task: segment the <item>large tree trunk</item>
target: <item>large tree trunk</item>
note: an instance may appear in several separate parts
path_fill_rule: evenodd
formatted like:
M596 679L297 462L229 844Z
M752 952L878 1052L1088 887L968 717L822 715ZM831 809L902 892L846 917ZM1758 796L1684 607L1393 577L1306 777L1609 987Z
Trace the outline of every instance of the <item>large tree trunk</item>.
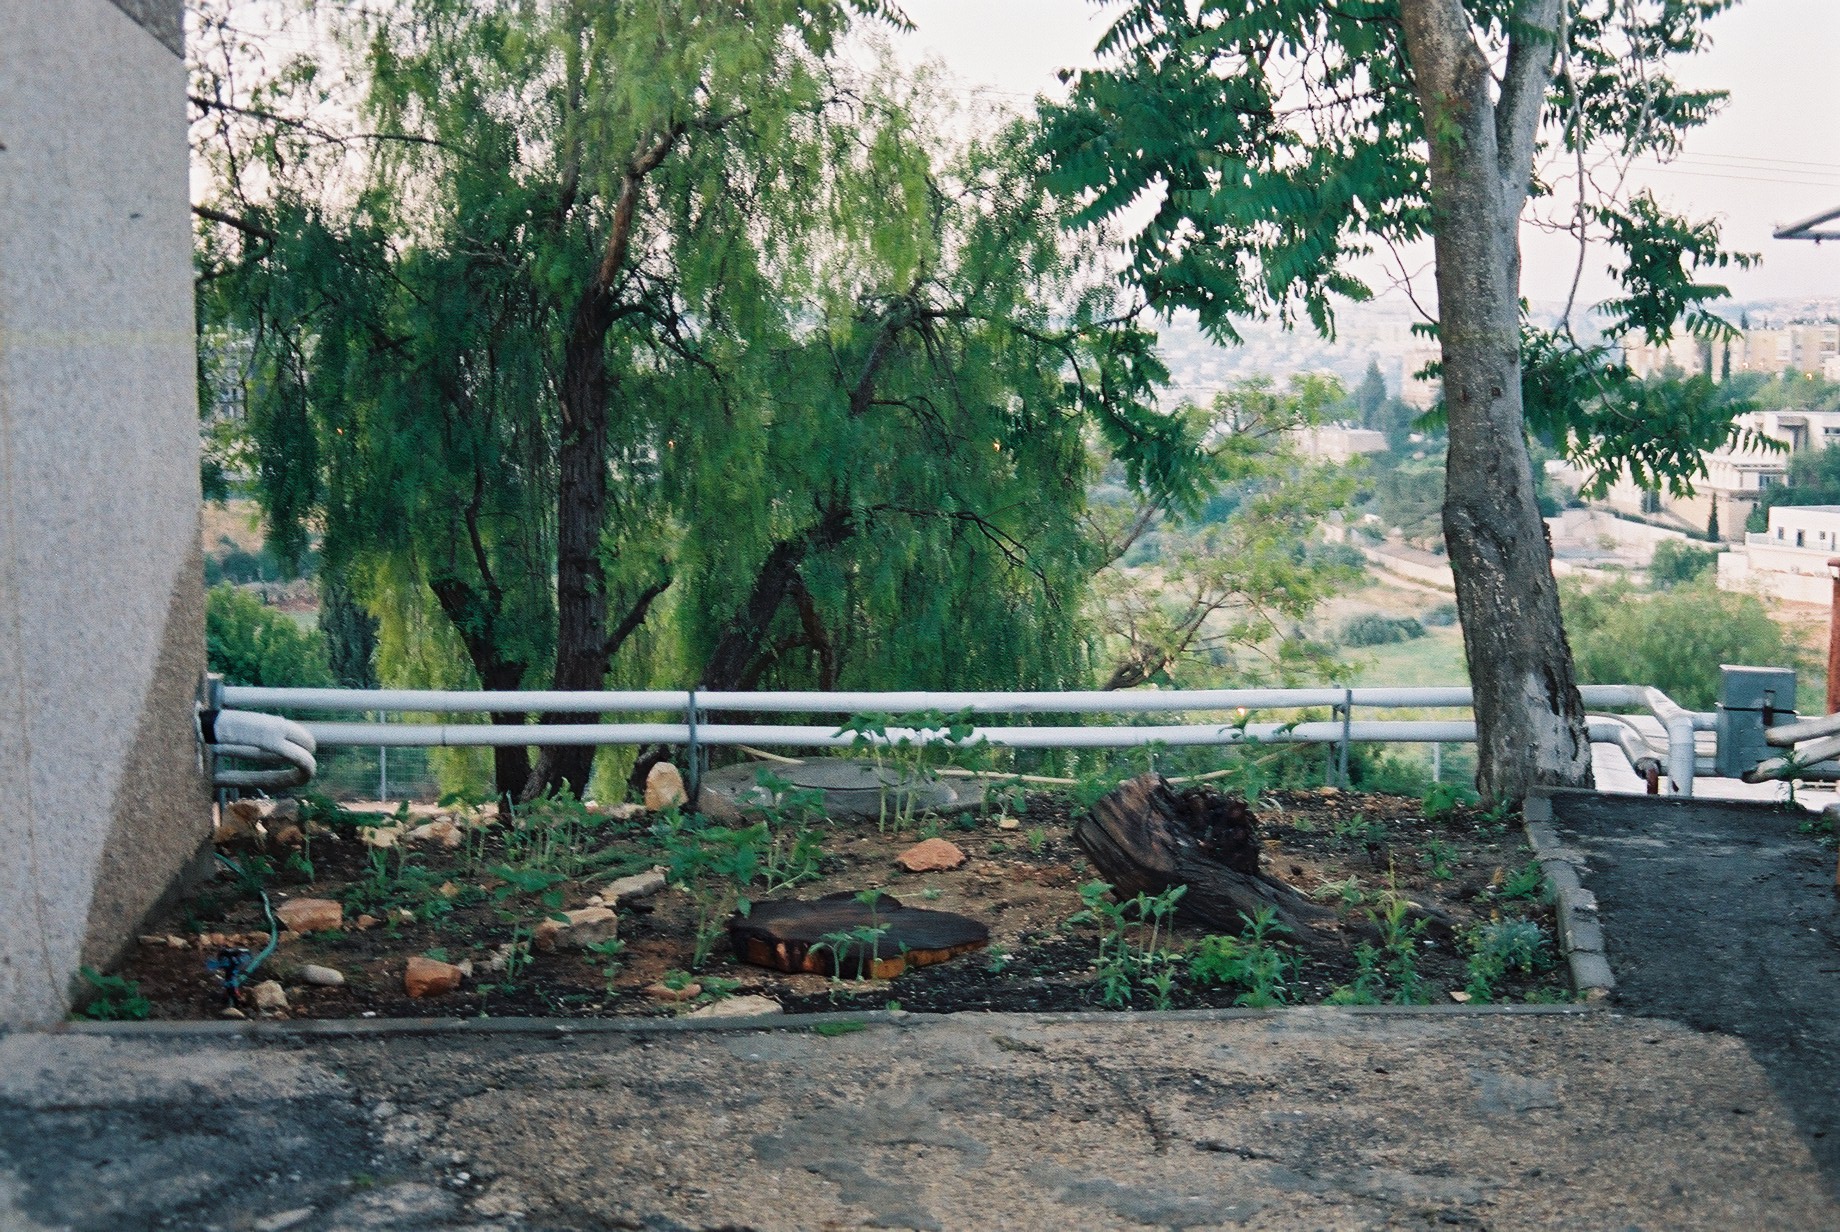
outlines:
M766 557L747 598L728 623L701 676L698 687L707 690L736 690L750 688L759 676L772 620L789 597L801 595L803 585L799 570L810 553L837 548L854 532L848 508L832 505L823 510L817 522L798 535L775 544Z
M1590 750L1524 435L1520 359L1518 222L1528 189L1535 128L1550 79L1559 0L1524 0L1499 93L1460 0L1402 0L1401 13L1429 145L1444 393L1449 437L1443 518L1475 703L1479 751L1478 789L1490 800L1519 802L1535 784L1590 785Z
M436 578L430 586L446 616L460 636L483 689L490 691L512 691L523 687L529 665L506 657L500 652L499 605L503 598L488 574L483 589L452 577ZM531 766L524 746L503 746L493 748L495 793L501 805L521 798L527 786ZM490 717L494 725L515 725L527 721L524 713L493 712Z
M604 565L600 554L609 501L607 446L609 383L605 346L616 315L614 288L626 261L643 179L665 159L682 131L674 127L632 162L623 175L607 243L593 280L577 301L565 347L561 392L561 437L559 453L556 662L551 688L564 691L596 691L602 686L619 639L608 636ZM524 794L528 797L566 787L579 795L586 789L595 752L593 747L544 746ZM581 722L579 715L544 715L544 723ZM641 619L655 590L636 608Z

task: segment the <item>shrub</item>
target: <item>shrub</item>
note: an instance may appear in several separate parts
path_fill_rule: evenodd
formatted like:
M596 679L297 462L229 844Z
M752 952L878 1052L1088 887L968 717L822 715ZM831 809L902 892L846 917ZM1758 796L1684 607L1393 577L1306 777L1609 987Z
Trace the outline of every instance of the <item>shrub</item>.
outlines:
M1423 615L1422 622L1425 626L1433 628L1443 628L1455 625L1459 617L1454 603L1441 603Z
M1351 647L1368 647L1402 642L1425 636L1425 629L1417 619L1410 617L1389 617L1379 613L1368 613L1351 619L1344 627L1341 636L1342 644Z
M226 583L212 587L207 596L206 625L207 658L210 671L221 673L227 683L256 686L332 686L324 639L316 631L304 631L286 615L266 606L255 596Z
M1716 701L1720 663L1795 667L1797 655L1759 599L1752 595L1722 592L1704 579L1645 596L1623 581L1588 591L1572 585L1562 587L1562 601L1581 683L1636 683L1656 686L1686 708L1705 711Z
M1696 547L1685 541L1668 539L1657 544L1649 570L1650 582L1659 589L1693 581L1714 568L1717 556L1715 551Z

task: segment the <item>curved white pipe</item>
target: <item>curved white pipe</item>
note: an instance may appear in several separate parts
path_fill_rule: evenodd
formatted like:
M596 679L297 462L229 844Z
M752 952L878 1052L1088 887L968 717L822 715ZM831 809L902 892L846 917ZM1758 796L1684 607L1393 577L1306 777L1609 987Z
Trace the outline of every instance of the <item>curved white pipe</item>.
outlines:
M287 788L306 784L317 770L315 737L305 726L277 716L246 711L226 710L217 712L211 719L209 744L216 755L267 764L255 769L214 769L213 784L220 787Z

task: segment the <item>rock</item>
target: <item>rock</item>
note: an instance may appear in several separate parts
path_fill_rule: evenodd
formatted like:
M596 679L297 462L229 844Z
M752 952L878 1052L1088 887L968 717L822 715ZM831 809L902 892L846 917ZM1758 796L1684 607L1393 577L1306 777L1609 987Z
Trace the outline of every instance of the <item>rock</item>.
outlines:
M220 1017L228 1019L246 1019L247 1015L240 1009L234 1006L228 1006L220 1012Z
M647 810L660 811L687 802L687 795L681 774L675 766L668 762L660 762L652 767L646 778L644 803Z
M531 944L536 951L548 953L558 948L581 949L588 945L612 939L618 934L618 916L613 910L603 906L599 907L589 906L566 912L567 922L548 918L538 924L532 934Z
M623 905L655 894L666 888L667 878L662 870L654 869L646 872L620 878L607 884L600 892L602 903L608 905Z
M275 908L275 915L288 930L295 932L314 932L340 929L343 924L343 908L337 901L320 898L299 898L286 901Z
M168 948L175 949L185 949L190 948L190 942L182 936L169 934L163 939Z
M376 849L387 849L393 847L404 832L404 827L392 825L386 826L364 826L359 828L358 832L363 843Z
M253 1232L283 1232L311 1218L314 1213L313 1207L303 1207L275 1213L257 1220L251 1225Z
M408 831L404 837L411 842L430 842L437 843L446 850L455 850L462 844L464 837L460 827L451 820L441 819L418 826Z
M897 862L902 868L911 873L947 871L960 867L967 859L966 854L956 845L945 839L936 837L927 839L903 852L897 858Z
M680 988L673 988L660 981L645 987L644 991L646 995L659 1000L681 1002L692 1000L702 994L702 986L698 983L689 983Z
M257 826L262 816L262 801L250 799L240 799L226 804L218 811L213 830L213 842L221 844L235 839L254 836Z
M408 959L404 975L404 990L410 998L420 998L448 993L458 989L463 978L463 972L458 966L419 956L413 956Z
M294 848L302 846L304 842L304 833L299 825L292 823L287 823L277 827L269 836L269 842L274 846Z
M139 944L146 946L164 946L168 943L165 935L143 934L138 937Z
M277 981L272 979L255 984L251 989L252 1002L257 1010L265 1012L278 1012L288 1009L288 1001L282 985Z
M298 799L287 798L259 802L263 807L262 819L272 829L277 826L289 824L298 824L300 817L300 803Z
M355 925L358 930L367 930L376 926L381 922L374 916L367 913L358 915Z
M294 973L295 978L299 983L322 987L340 987L346 982L342 972L334 968L316 964L306 964L297 968Z
M1000 830L1015 830L1020 828L1021 823L1019 819L1015 817L1006 815L999 818L997 825Z
M723 999L690 1012L686 1017L704 1019L733 1018L747 1018L783 1014L783 1008L779 1002L770 997L759 995L749 995Z
M455 964L461 973L463 978L472 978L474 971L474 965L473 960L469 958Z
M443 898L451 901L460 895L462 889L450 880L438 887L436 893Z
M606 807L606 815L617 821L626 821L634 818L644 811L643 806L633 803L627 802Z

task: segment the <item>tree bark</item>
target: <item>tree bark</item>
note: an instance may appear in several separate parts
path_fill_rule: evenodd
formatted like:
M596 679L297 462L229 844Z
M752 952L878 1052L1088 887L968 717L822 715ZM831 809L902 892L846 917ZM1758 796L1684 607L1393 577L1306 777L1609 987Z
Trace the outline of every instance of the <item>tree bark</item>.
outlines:
M492 592L489 580L487 594L459 578L436 578L430 586L446 616L460 636L483 689L491 692L522 689L529 665L504 657L499 648L497 604L503 597ZM530 765L525 746L498 746L493 749L495 794L500 803L521 799L529 781ZM514 725L526 722L525 713L494 712L489 716L494 725Z
M759 678L757 662L765 646L773 618L787 598L803 592L800 566L812 552L835 548L849 538L854 529L848 508L832 505L821 512L818 521L797 536L775 544L764 561L747 598L728 623L701 676L698 688L710 690L738 690Z
M1444 398L1449 421L1444 522L1475 705L1479 754L1478 788L1487 800L1519 802L1538 784L1578 786L1591 784L1590 749L1524 434L1520 356L1518 224L1530 184L1534 137L1552 70L1560 0L1523 0L1499 92L1461 0L1401 0L1401 17L1429 148Z
M608 240L592 282L577 301L565 347L560 397L561 425L557 533L557 644L551 688L563 691L593 691L602 688L617 642L608 635L604 567L600 545L609 503L607 444L609 389L606 342L616 316L615 288L629 252L639 194L645 177L667 157L682 129L672 128L631 163L623 174ZM565 787L579 794L586 789L595 751L592 747L544 746L523 794L526 798ZM580 722L580 716L544 715L544 723ZM638 607L641 614L649 605L649 597Z
M1179 884L1187 889L1176 905L1176 918L1237 935L1259 911L1269 908L1299 946L1316 949L1339 948L1335 913L1314 903L1294 888L1260 872L1256 822L1243 803L1201 788L1177 794L1161 776L1153 773L1134 778L1099 800L1076 827L1073 836L1121 901L1143 892L1154 896Z

